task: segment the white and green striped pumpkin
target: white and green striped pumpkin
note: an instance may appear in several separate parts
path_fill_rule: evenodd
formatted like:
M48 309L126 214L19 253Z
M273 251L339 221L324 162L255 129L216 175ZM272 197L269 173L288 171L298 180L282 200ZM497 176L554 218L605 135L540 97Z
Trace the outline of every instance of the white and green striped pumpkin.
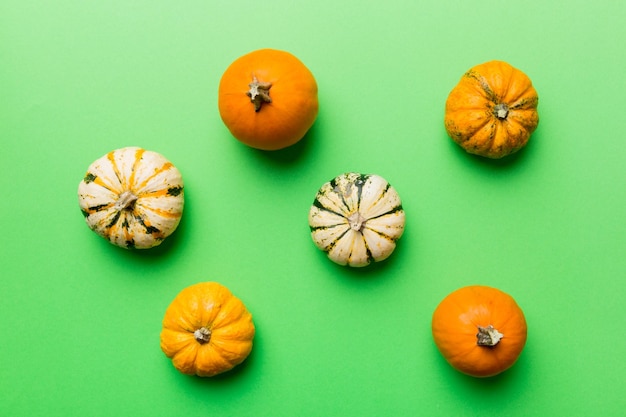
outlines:
M183 181L180 172L172 163L160 154L137 147L127 147L112 151L93 162L88 169L78 188L79 205L89 227L98 234L117 246L128 248L147 249L158 245L177 228L182 215L184 203Z
M326 252L331 260L341 265L348 265L354 267L362 267L388 258L396 247L396 242L403 234L405 223L405 215L398 192L381 176L351 172L343 174L324 184L318 192L309 213L309 224L313 241L318 248Z

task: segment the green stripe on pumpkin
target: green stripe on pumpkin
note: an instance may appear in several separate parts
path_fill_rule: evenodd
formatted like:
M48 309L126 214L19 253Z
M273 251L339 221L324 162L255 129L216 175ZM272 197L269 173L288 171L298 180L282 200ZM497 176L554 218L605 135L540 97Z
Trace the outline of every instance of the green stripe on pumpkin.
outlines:
M87 184L94 181L97 177L97 176L93 174L88 172L83 179L83 181Z
M179 187L174 187L168 188L167 193L168 195L172 196L176 196L180 195L183 191L183 187L181 186L177 186Z

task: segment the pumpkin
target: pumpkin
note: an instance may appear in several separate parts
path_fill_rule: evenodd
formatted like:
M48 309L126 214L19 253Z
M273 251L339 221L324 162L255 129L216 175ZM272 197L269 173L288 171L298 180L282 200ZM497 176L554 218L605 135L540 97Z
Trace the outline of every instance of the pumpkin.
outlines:
M317 85L314 77L308 68L297 58L289 52L271 49L261 49L249 53L238 58L226 69L221 78L218 91L218 107L221 118L234 137L248 146L263 150L276 150L286 148L301 140L313 124L317 116L318 110Z
M383 178L377 175L349 172L338 176L321 187L317 193L309 212L309 224L312 238L316 246L327 253L329 258L337 264L355 267L362 267L388 258L396 247L396 242L403 234L405 223L405 215L398 192Z
M95 232L117 246L128 248L147 249L158 245L177 228L182 215L184 203L183 181L180 172L172 163L160 154L137 147L127 147L112 151L93 162L89 167L78 187L79 205L88 226Z
M165 311L160 336L160 347L167 357L171 359L175 368L182 373L204 377L210 377L228 371L244 361L251 351L255 330L251 315L241 300L233 295L228 288L217 282L202 282L184 288L174 299Z
M501 290L487 286L474 285L461 288L447 295L435 309L432 319L432 333L436 346L449 364L460 372L476 377L487 377L496 375L510 368L517 360L525 345L527 337L527 324L522 310L511 296Z
M516 152L526 145L531 135L536 128L539 120L537 111L538 95L528 76L508 63L500 61L490 61L474 67L467 71L448 96L445 107L445 127L448 134L453 140L469 153L495 159L501 158Z

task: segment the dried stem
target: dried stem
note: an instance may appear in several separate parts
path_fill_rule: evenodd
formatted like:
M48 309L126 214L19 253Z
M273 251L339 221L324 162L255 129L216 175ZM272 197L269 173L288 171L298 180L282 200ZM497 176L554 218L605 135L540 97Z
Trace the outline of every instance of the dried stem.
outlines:
M491 325L486 327L478 326L477 341L478 346L494 346L505 336L499 332Z
M250 89L246 94L254 105L255 112L260 111L263 104L266 103L271 103L272 99L270 98L269 91L272 85L271 83L265 82L259 82L255 75L252 82L249 85Z

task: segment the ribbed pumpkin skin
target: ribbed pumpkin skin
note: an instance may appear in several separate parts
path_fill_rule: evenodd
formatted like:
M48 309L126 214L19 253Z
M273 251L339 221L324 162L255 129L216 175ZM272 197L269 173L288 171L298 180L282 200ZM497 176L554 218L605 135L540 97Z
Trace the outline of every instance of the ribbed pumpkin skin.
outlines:
M432 318L432 334L437 347L445 359L456 369L463 373L476 377L487 377L496 375L510 368L517 360L526 343L527 335L527 324L522 310L511 296L497 289L485 286L474 285L461 288L448 295L437 307ZM495 346L480 346L477 342L477 335L480 326L485 328L491 325L504 336Z
M114 244L124 248L147 249L158 245L177 228L182 215L184 203L184 187L181 174L173 164L160 154L137 147L128 147L111 151L91 164L78 188L79 205L89 227L94 231Z
M377 175L353 173L343 174L324 184L318 192L309 212L309 223L312 238L316 246L327 253L329 258L337 264L355 267L362 267L388 258L396 247L396 242L403 234L405 222L405 215L398 192L383 178Z
M491 61L472 68L463 75L459 83L450 93L447 99L445 109L445 127L450 137L469 153L496 159L515 153L526 145L531 135L538 125L539 119L537 111L538 95L528 76L521 71L502 61Z
M251 351L255 330L251 315L240 299L236 297L224 286L215 282L203 282L185 288L174 299L165 312L160 337L160 346L165 355L171 359L176 369L185 374L209 377L228 371L245 360ZM194 334L202 331L206 334L211 333L207 341L199 341Z
M300 60L290 53L272 49L260 49L239 57L226 69L220 81L218 92L218 109L224 123L234 137L246 145L263 150L276 150L291 146L302 139L315 121L318 111L317 83L312 73ZM257 112L247 93L255 79L260 82L272 84L269 90L271 102L263 103Z

